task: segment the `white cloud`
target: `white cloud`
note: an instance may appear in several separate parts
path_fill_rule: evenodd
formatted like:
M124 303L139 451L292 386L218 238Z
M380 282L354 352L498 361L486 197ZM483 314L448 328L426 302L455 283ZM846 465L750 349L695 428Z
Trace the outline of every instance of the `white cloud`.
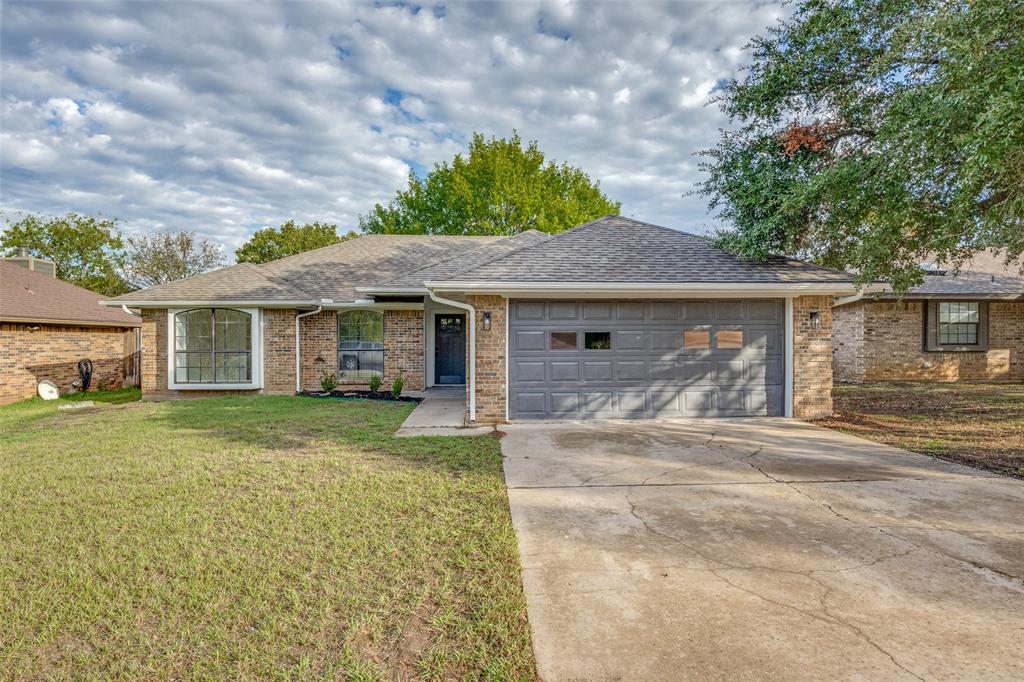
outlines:
M290 219L331 221L348 230L375 202L388 200L412 170L420 171L463 150L473 131L506 137L514 128L556 160L583 167L633 217L695 231L713 222L702 199L687 194L701 178L692 152L712 144L725 120L715 107L705 106L717 83L737 75L746 42L786 12L777 3L446 3L439 5L180 3L63 4L13 1L0 5L1 107L0 205L7 211L58 213L69 210L119 216L130 234L172 229L193 229L225 245L229 254L258 227Z

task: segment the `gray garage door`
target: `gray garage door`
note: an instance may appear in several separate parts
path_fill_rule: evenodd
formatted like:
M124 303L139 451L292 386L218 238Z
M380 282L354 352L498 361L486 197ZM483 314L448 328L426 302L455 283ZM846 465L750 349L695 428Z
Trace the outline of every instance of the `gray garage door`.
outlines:
M783 387L784 301L773 300L678 300L634 301L514 300L510 302L509 400L512 419L781 415L783 411Z

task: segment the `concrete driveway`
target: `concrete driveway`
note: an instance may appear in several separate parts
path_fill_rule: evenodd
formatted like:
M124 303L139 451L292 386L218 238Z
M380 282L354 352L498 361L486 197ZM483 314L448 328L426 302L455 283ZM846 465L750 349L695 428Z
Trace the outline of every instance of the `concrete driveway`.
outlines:
M797 422L767 419L585 424L517 424L504 427L503 452L513 520L519 539L524 581L539 673L546 680L812 679L1024 679L1024 484Z

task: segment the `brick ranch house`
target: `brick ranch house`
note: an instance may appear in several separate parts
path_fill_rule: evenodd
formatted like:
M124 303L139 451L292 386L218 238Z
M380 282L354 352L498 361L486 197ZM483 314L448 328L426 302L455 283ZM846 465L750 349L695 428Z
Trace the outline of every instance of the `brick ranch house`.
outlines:
M94 369L91 387L120 388L134 369L135 337L141 322L139 317L99 305L100 295L57 279L52 262L29 258L0 259L0 404L6 404L35 396L39 381L52 380L64 394L78 389L72 383L79 378L77 363L86 357L92 361Z
M694 235L610 215L556 235L530 231L510 237L370 235L261 265L244 263L106 301L107 305L140 307L143 314L142 388L145 398L230 391L288 394L318 388L324 373L335 372L342 384L365 385L371 375L382 374L385 388L400 371L412 391L442 385L465 385L469 423L546 418L784 415L814 419L831 413L832 299L856 293L850 274L780 257L759 263L743 262Z
M923 285L911 289L901 301L892 293L838 298L834 310L834 372L837 380L849 382L876 381L980 381L1007 382L1024 381L1024 278L1016 265L1009 265L994 252L978 253L958 274L930 264L926 269Z

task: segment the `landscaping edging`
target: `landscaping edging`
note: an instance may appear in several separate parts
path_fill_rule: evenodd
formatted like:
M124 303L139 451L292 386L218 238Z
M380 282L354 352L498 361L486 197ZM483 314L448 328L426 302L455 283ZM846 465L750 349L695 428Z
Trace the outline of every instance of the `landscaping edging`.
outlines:
M336 389L329 392L317 391L304 391L297 394L306 397L363 400L375 400L384 401L417 403L421 402L424 398L409 396L395 396L389 391L350 390Z

